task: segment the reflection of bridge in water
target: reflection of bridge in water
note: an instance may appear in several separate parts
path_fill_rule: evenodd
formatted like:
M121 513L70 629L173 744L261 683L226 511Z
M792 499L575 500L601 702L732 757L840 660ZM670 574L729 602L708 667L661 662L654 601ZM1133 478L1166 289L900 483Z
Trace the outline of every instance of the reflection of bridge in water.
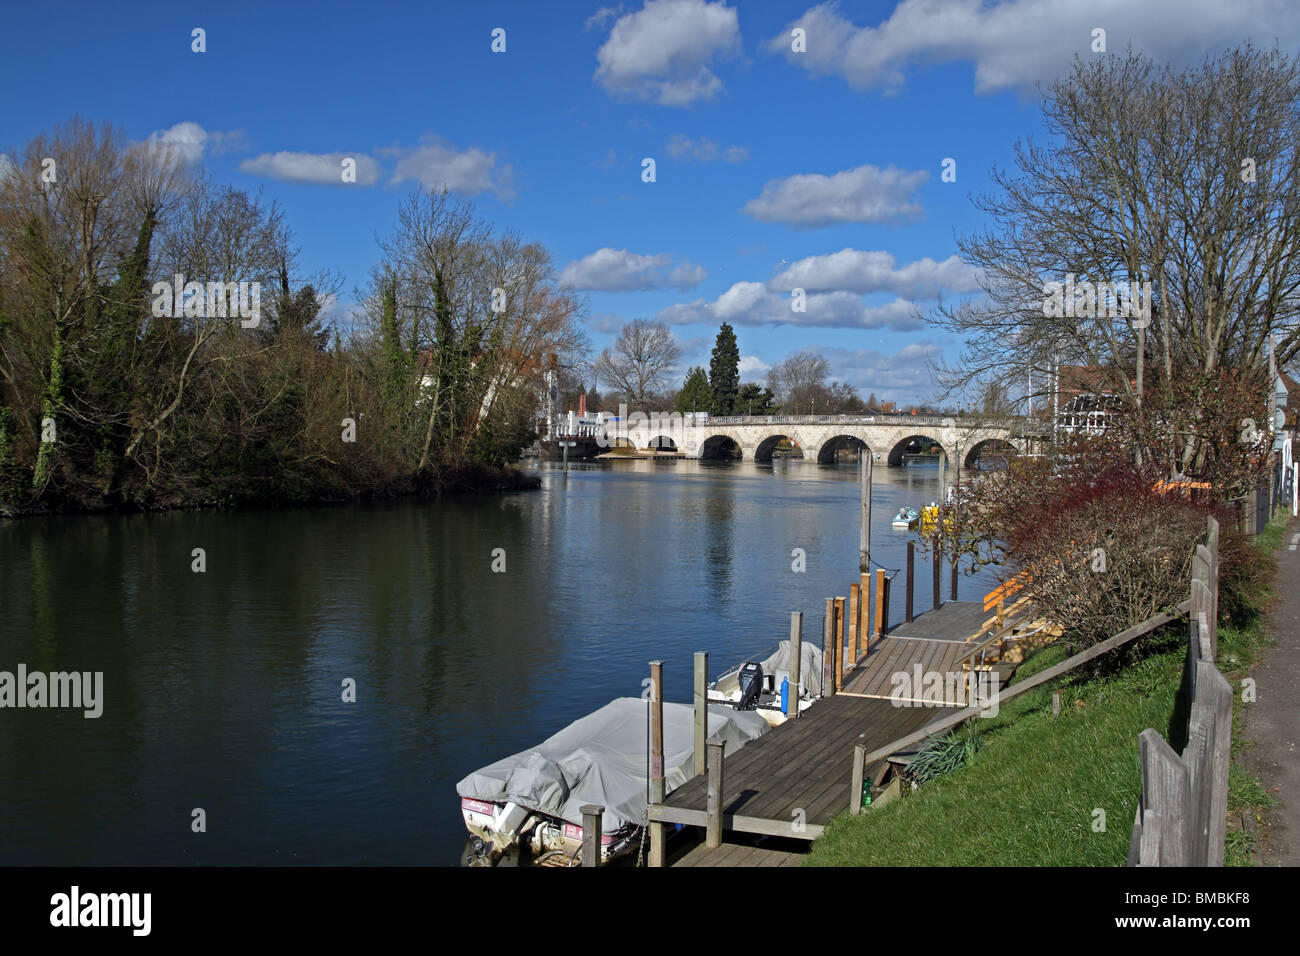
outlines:
M633 414L622 420L607 420L605 427L607 444L681 451L690 458L711 459L739 458L770 462L782 441L787 439L803 451L805 458L832 465L841 450L869 449L875 459L898 466L937 445L952 463L960 460L962 468L971 467L980 456L991 452L1004 455L1028 452L1039 437L1032 422L1017 418L991 419L904 415L848 416L744 416L697 418L674 415L648 416Z

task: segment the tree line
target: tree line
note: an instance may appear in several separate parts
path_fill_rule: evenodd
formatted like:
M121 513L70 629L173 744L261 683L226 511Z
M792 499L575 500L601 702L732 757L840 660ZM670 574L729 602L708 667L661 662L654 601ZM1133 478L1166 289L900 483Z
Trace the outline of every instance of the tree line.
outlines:
M129 143L120 130L75 119L33 138L0 173L0 513L342 500L510 480L500 469L530 440L544 353L580 362L588 350L576 300L559 290L546 249L495 229L447 194L416 191L407 200L360 297L360 313L346 326L322 315L343 284L335 274L304 272L293 234L276 202L214 182L161 143ZM260 291L254 317L213 295L240 283ZM180 292L168 308L163 286Z
M566 407L574 407L578 393L585 393L588 410L616 410L621 402L633 411L675 410L683 413L704 412L714 416L755 415L871 414L894 410L892 404L879 401L873 393L864 401L852 385L831 379L829 362L812 349L794 353L767 369L764 383L741 381L739 348L733 326L724 322L718 332L708 368L693 365L686 372L679 388L671 388L671 372L679 366L682 349L665 321L636 318L624 325L613 343L599 355L591 369L593 383L604 383L603 389L585 387L580 369L561 377L561 398ZM918 406L908 406L904 411L920 410Z

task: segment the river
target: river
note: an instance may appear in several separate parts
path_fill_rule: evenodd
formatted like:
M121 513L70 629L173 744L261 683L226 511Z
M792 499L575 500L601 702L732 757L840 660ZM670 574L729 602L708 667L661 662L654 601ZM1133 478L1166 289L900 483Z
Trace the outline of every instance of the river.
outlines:
M824 597L846 594L857 573L858 491L856 466L777 462L646 461L540 466L542 489L510 495L289 510L49 517L0 522L0 670L103 672L103 714L93 719L74 709L0 709L0 865L343 864L454 865L466 840L454 783L475 768L529 747L617 696L640 696L651 658L665 660L666 699L690 702L692 652L708 650L711 677L787 637L791 609L805 612L805 637L820 642ZM890 569L903 567L906 534L889 526L900 505L928 503L938 496L937 468L874 469L872 557ZM978 599L996 582L986 574L960 578L960 598ZM929 564L917 554L918 610L930 606ZM796 547L806 553L806 572L792 571ZM342 701L344 680L355 680L355 702ZM901 576L891 618L903 614ZM202 549L205 571L194 571L195 549Z

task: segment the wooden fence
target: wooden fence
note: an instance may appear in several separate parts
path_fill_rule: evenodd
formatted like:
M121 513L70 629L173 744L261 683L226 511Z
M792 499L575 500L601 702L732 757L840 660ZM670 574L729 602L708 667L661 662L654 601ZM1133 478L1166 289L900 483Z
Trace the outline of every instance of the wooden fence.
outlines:
M1214 663L1217 657L1218 554L1218 525L1211 517L1206 545L1197 546L1191 588L1187 660L1182 684L1188 711L1187 742L1180 756L1153 728L1139 734L1142 785L1127 861L1130 866L1223 866L1224 856L1233 697L1230 685Z

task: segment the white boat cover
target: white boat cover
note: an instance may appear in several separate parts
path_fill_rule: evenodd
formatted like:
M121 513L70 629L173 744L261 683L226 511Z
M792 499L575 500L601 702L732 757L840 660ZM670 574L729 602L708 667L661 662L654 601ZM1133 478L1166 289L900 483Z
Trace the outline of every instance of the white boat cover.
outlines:
M815 697L822 693L822 649L804 640L801 644L801 656L800 679L806 696ZM781 681L788 678L792 661L791 641L783 640L779 644L775 652L760 662L765 676L775 674L774 689L779 692ZM739 693L739 666L718 677L713 689L730 698Z
M569 725L533 749L508 757L470 774L456 785L459 796L494 802L510 802L581 826L581 807L587 803L605 806L601 829L609 834L629 824L644 824L647 795L649 701L636 698L619 698ZM689 705L667 702L663 705L665 784L669 793L693 775L693 708ZM724 739L727 756L770 729L762 717L752 712L739 712L728 706L709 704L708 736Z

